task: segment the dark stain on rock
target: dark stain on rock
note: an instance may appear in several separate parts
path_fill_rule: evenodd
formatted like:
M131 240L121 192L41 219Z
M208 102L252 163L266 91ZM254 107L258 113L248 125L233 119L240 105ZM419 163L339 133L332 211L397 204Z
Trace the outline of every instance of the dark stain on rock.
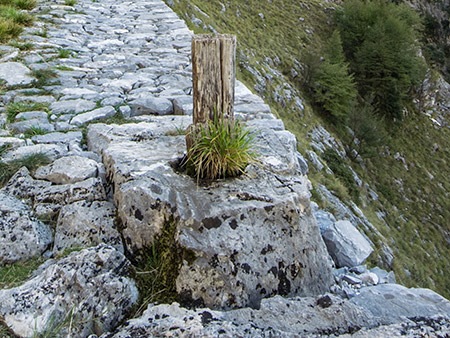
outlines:
M212 256L209 262L209 265L214 268L216 268L219 264L218 255L216 254Z
M272 205L268 205L270 206L265 206L264 209L267 213L268 212L273 211L271 210L275 207Z
M278 273L278 269L276 267L272 267L268 272L270 272L276 277Z
M272 247L269 243L266 247L261 250L261 254L264 255L265 255L270 252L274 251L273 247Z
M229 223L230 227L234 230L238 227L238 224L236 220L234 219L232 219Z
M205 311L200 314L201 316L202 325L204 326L208 324L214 320L214 319L211 313L207 311Z
M142 221L144 217L143 216L140 210L138 208L136 211L135 209L134 216L134 217L140 221Z
M250 265L246 263L243 263L241 266L242 270L246 272L246 273L250 273L251 269Z
M278 277L279 281L278 288L278 294L284 296L288 295L290 293L291 289L291 284L286 275L286 272L283 270L278 270Z
M242 222L245 218L246 220L246 216L243 214L240 215L240 219Z
M156 185L157 184L153 184L150 186L150 190L154 193L160 195L161 195L163 191L160 186Z
M333 303L333 302L330 296L328 294L317 299L316 304L322 308L326 308L330 307Z
M205 227L205 228L209 229L216 228L220 227L222 223L220 219L217 217L211 217L209 218L205 218L202 222Z

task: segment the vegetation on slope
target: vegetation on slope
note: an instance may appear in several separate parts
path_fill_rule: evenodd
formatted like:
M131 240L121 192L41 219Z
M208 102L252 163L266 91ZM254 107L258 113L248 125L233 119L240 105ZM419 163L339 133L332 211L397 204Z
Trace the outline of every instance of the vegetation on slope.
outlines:
M386 6L383 10L364 9L386 16L385 20L373 20L374 30L363 30L369 36L363 47L356 53L348 36L358 31L343 29L343 18L335 25L336 12L342 11L340 5L316 0L306 1L283 0L271 2L227 0L221 3L202 0L173 0L171 5L196 33L213 31L236 34L238 39L238 78L257 90L271 106L273 112L282 118L287 128L297 135L300 152L311 150L311 132L317 126L322 125L346 145L348 157L339 159L331 152L322 153L322 159L336 174L331 175L310 166L310 178L314 185L324 184L346 203L352 198L382 236L363 229L376 245L376 250L369 263L380 265L384 262L381 241L385 241L394 251L395 258L390 267L394 269L399 282L409 286L429 287L450 298L450 262L445 258L450 256L450 218L448 165L450 158L448 149L449 129L436 127L429 118L417 111L413 102L414 86L420 82L424 71L415 51L418 17L406 7L380 2L366 3ZM332 32L339 27L345 59L341 58L331 46L338 45L339 36ZM350 167L367 183L355 190L355 181L349 175ZM331 94L321 88L329 84L346 83ZM324 64L329 68L317 77L317 69ZM303 98L304 108L295 100L295 96ZM373 44L382 37L386 45ZM382 81L378 83L369 83L374 76ZM359 6L359 2L351 0L348 5ZM356 84L357 95L353 92L352 83ZM376 192L378 198L371 197L371 190ZM396 31L396 35L379 35ZM356 104L348 105L357 96ZM400 21L393 16L400 14ZM386 62L377 62L377 57ZM320 198L313 190L313 196ZM336 101L333 107L333 94Z

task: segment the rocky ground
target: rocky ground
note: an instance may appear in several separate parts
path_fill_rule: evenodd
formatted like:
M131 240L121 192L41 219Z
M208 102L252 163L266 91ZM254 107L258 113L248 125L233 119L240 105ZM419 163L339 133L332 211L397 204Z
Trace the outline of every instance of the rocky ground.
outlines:
M199 337L292 337L341 335L359 337L445 337L450 335L450 302L430 290L405 288L396 284L394 275L377 268L369 270L362 264L372 250L370 242L346 219L338 219L310 204L307 163L297 151L295 138L271 112L269 107L241 83L236 84L235 114L254 132L259 161L239 179L198 186L195 181L174 169L184 150L184 136L179 134L191 123L192 108L190 54L191 31L162 1L80 0L72 7L61 1L42 0L35 11L40 20L22 35L22 43L33 43L29 51L5 45L1 47L0 76L5 82L0 123L1 161L7 163L30 154L41 153L51 158L51 163L31 173L25 168L20 169L0 191L0 266L41 256L47 260L25 283L14 288L0 290L0 317L18 336L125 337L168 336ZM128 318L139 301L139 290L133 277L133 264L165 233L176 245L179 271L173 281L183 304L151 304L138 318ZM330 255L340 269L333 269Z

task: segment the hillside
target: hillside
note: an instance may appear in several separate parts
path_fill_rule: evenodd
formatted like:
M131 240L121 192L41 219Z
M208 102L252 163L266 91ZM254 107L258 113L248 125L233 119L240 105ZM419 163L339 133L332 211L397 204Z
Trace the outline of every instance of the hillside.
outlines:
M167 2L188 24L196 32L234 33L238 38L238 77L270 103L271 108L284 122L287 128L297 136L299 150L309 161L309 177L313 184L313 198L319 206L335 214L341 213L340 206L320 187L324 186L353 211L355 222L377 247L370 259L371 264L392 268L399 282L406 285L431 288L450 298L450 207L448 166L450 161L449 99L449 86L441 77L448 77L448 46L445 39L449 8L447 2L415 2L414 7L420 12L424 25L421 45L428 62L427 76L421 87L421 91L414 94L415 105L409 106L401 123L392 123L383 128L383 139L375 154L352 160L347 155L349 148L341 128L319 110L304 87L305 78L311 58L320 59L320 50L333 29L333 15L339 7L339 3L316 1L226 1L222 2L172 0ZM364 216L358 215L361 210Z

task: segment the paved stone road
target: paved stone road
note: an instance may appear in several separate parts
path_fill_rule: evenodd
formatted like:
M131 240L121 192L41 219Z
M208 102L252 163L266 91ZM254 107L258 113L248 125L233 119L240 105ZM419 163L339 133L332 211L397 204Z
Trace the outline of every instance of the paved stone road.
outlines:
M104 120L118 114L126 118L143 115L192 114L190 48L192 33L185 24L162 0L127 1L123 0L79 0L75 6L65 6L62 1L43 0L36 11L39 21L22 36L23 42L33 42L33 48L29 51L20 51L16 48L5 46L1 49L0 77L12 84L16 84L16 90L9 90L3 97L4 107L19 102L38 102L48 105L48 113L41 108L17 115L14 121L7 122L6 114L1 115L0 124L7 127L0 131L0 136L17 136L28 130L38 128L48 132L76 130L82 125L98 120ZM0 139L0 146L7 143L15 146L42 144L38 147L18 150L6 156L12 158L38 151L57 156L64 154L65 149L42 145L52 143L68 145L68 150L74 150L80 142L80 133L73 132L68 134L56 133L33 137L31 141L9 137ZM236 112L245 112L262 119L271 124L283 128L279 120L274 121L269 108L260 98L252 94L242 84L237 83ZM48 70L56 71L59 77L50 79L39 88L29 89L35 79L27 74L34 69L34 74Z

